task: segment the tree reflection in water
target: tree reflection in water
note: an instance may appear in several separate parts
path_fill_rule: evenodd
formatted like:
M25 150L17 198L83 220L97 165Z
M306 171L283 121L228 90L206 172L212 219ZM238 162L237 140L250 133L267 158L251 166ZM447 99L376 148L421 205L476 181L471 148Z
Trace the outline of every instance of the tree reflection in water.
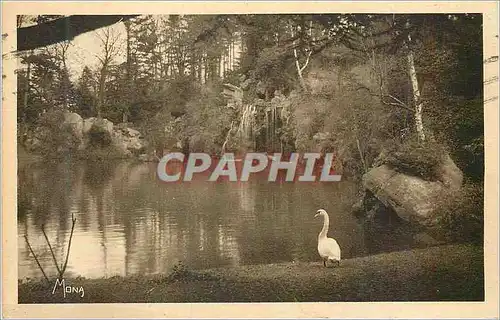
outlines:
M90 277L99 277L116 275L168 273L179 260L191 268L197 269L244 264L271 263L286 261L317 261L316 238L322 223L312 217L320 206L331 212L331 231L342 247L346 257L362 255L372 250L362 224L351 215L348 209L351 205L354 186L351 182L329 183L303 183L269 182L265 179L252 179L248 182L224 182L216 183L197 181L167 184L157 180L155 163L108 162L74 163L52 166L29 167L19 173L19 214L18 229L20 238L27 233L35 250L43 245L40 226L44 223L51 239L56 239L55 247L63 247L70 230L71 212L78 216L68 267L69 274ZM23 241L19 241L19 278L41 276ZM50 267L50 255L41 255L44 266ZM381 248L394 248L382 243Z

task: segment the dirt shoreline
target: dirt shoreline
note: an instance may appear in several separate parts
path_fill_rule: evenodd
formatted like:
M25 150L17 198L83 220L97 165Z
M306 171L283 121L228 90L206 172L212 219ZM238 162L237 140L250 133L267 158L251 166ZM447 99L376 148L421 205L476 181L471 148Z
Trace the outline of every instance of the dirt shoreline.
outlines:
M193 271L186 268L178 268L167 275L116 277L97 279L74 278L65 280L65 285L76 288L83 287L84 295L74 292L63 295L63 288L58 286L52 295L55 281L49 285L39 280L30 281L19 284L19 303L118 303L193 302L295 302L350 301L484 301L484 281L483 248L479 246L460 244L380 254L359 258L343 260L340 267L324 268L320 261L311 263L301 262L243 266Z

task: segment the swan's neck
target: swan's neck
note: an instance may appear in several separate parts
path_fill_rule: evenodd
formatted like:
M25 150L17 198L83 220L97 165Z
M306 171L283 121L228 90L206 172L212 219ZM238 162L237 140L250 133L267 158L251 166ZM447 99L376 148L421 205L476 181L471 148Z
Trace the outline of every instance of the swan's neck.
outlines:
M324 217L324 222L323 227L319 235L319 238L326 238L327 236L329 225L329 218L328 214L325 214Z

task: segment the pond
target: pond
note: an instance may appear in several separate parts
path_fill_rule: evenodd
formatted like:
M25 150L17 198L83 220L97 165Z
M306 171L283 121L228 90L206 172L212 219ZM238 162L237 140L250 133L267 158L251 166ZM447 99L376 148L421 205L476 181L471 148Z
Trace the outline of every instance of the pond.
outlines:
M46 273L54 275L56 271L42 232L43 225L60 265L66 253L72 222L72 215L77 218L66 275L94 278L122 275L169 273L179 261L191 269L200 269L241 265L301 261L320 261L316 247L318 234L322 226L322 220L313 216L320 207L326 209L330 215L330 236L336 238L342 249L343 258L357 257L380 252L404 249L412 246L412 235L398 223L368 224L354 217L350 211L357 188L352 182L269 182L263 177L244 182L206 182L202 181L163 183L156 177L156 163L137 163L121 161L95 162L69 162L31 165L20 168L18 174L18 268L20 279L42 277L41 273L29 249L24 237L28 238Z

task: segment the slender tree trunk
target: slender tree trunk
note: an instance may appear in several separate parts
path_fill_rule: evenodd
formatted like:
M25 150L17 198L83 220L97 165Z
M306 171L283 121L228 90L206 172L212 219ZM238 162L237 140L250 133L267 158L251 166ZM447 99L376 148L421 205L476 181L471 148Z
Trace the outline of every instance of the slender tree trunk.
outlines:
M297 53L297 48L294 48L293 50L297 72L299 80L301 86L304 91L307 91L307 87L303 77L303 72L304 70L307 66L309 62L310 57L312 53L312 50L309 50L309 52L303 65L303 66L300 65L298 51ZM292 25L291 30L291 34L293 38L295 34L295 33ZM294 47L296 43L296 41L295 40L294 43Z
M235 42L233 38L232 43L232 56L231 65L231 69L234 70L235 62Z
M68 71L65 66L63 71L65 74L63 79L64 83L62 83L63 89L63 110L68 110L68 99L69 83L67 82L71 81L69 79L69 75Z
M104 105L105 95L105 87L106 75L107 69L106 71L107 66L104 65L101 69L101 71L99 81L99 94L97 108L97 118L102 118L102 110Z
M203 60L203 54L199 55L198 64L198 81L201 83L203 83L203 65L202 59Z
M207 57L205 53L204 55L203 60L203 68L204 72L203 75L203 82L201 83L205 83L207 82L208 72L209 72L208 67Z
M28 59L26 75L23 98L23 112L21 130L21 138L24 143L24 138L26 134L27 122L27 115L29 96L30 87L31 71L31 63L29 59ZM32 51L28 54L32 55L34 51Z
M356 141L357 147L359 154L363 167L364 173L368 172L367 171L367 167L362 150L358 137L356 137Z
M132 96L131 89L132 91L131 62L131 58L130 35L130 20L125 21L126 33L126 46L127 44L126 51L126 78L127 85L126 100L124 104L123 109L122 122L127 124L128 120L128 115L130 107Z
M423 104L421 98L419 87L418 80L415 67L414 56L413 52L408 45L408 51L407 56L409 72L410 80L412 85L414 102L415 106L415 111L414 115L417 134L420 141L425 141L425 135L423 126L422 113ZM410 35L409 38L410 41Z
M222 64L221 62L222 60L222 56L223 58L222 53L220 57L219 55L216 59L217 67L217 77L220 78L222 77L222 72L221 68Z
M231 39L230 38L229 42L228 57L229 55L228 62L228 66L229 70L232 70L233 66L232 64L233 58L233 40Z
M64 110L68 110L68 96L69 84L70 80L69 77L69 73L66 62L66 54L67 50L66 43L64 43L62 49L62 61L64 73L64 77L62 85L63 85L63 106Z
M341 91L342 84L341 86L342 80L342 73L341 68L339 68L338 73L337 82L338 80L338 92L339 94L343 91Z
M308 65L311 53L311 50L309 53L305 62L303 66L300 66L299 60L297 52L297 49L294 49L295 62L298 75L299 81L303 90L307 90L307 87L303 77L303 71L307 66Z
M167 44L166 53L166 74L167 78L171 78L170 77L172 73L171 66L171 56L170 58L171 53L170 44Z
M194 49L191 48L189 52L190 52L189 57L189 75L193 82L196 81L196 76L197 72L196 67L196 57Z
M26 75L26 80L24 90L23 101L25 111L28 106L29 92L30 87L31 69L31 63L32 62L28 61Z

